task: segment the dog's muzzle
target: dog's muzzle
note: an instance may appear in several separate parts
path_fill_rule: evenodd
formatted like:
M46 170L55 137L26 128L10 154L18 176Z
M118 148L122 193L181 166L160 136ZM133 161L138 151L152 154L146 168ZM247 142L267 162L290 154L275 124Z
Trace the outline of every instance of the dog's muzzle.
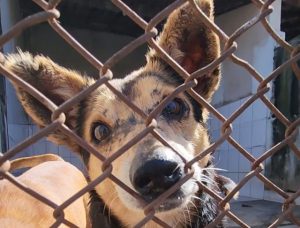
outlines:
M180 156L178 155L168 147L160 146L150 148L140 146L137 151L131 165L129 173L130 182L136 191L140 194L144 201L137 206L139 209L143 209L145 203L150 203L179 182L185 175L184 166L185 164ZM195 192L197 187L192 180L189 180L183 184L182 184L158 206L154 209L161 212L179 208L187 203L190 198Z
M138 168L133 176L132 184L135 188L143 197L146 201L150 201L154 199L160 195L167 190L177 182L179 181L182 176L183 171L180 167L178 163L173 161L168 161L156 159L153 159L148 161Z

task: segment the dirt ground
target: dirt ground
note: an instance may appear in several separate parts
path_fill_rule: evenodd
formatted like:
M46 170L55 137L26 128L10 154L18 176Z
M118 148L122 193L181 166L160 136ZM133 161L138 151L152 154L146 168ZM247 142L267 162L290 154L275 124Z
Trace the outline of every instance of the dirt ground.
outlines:
M232 212L249 225L249 226L257 228L264 228L269 226L277 219L281 212L281 208L282 204L274 202L262 200L253 200L249 201L239 201L231 203L231 208ZM284 221L279 227L289 228L300 227L293 224L289 221ZM294 209L294 213L296 217L300 220L300 206L296 206ZM228 221L225 227L240 227L240 226L229 220Z

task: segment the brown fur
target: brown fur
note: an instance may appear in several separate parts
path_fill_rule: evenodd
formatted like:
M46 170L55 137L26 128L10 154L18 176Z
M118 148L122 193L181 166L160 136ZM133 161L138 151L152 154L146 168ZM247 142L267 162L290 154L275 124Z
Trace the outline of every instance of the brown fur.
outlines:
M57 204L57 206L61 204L81 189L87 185L85 178L79 170L56 155L47 154L38 156L22 158L12 161L11 170L23 168L33 167L17 178L21 183ZM53 216L53 209L45 204L26 193L11 183L7 180L0 180L0 227L6 228L17 227L49 227L55 222L55 218ZM79 227L88 227L88 222L86 214L86 203L84 197L80 197L63 211L66 219ZM60 227L68 227L62 224Z
M144 120L130 109L113 93L104 84L67 112L67 125L106 156L111 155L145 128ZM208 64L218 57L220 53L219 41L216 35L201 22L197 11L187 3L170 15L157 41L164 50L188 72L191 73ZM34 57L30 54L21 52L6 57L5 66L42 92L56 104L59 105L96 81L90 78L57 65L48 58L41 56ZM179 85L184 81L154 50L150 49L146 56L148 64L122 79L115 79L111 81L112 85L126 96L146 113L150 113L155 107ZM209 146L208 132L205 125L208 113L206 109L197 104L187 93L182 93L176 97L185 104L185 115L178 121L170 120L165 116L161 115L157 117L158 126L157 131L177 150L188 160ZM179 188L186 196L183 205L173 209L159 213L156 215L172 227L185 227L189 226L201 227L211 222L217 213L214 200L199 190L192 179ZM169 156L178 160L175 153L149 134L142 140L113 162L113 174L131 188L134 188L129 174L148 157L163 156L167 160ZM110 180L107 179L94 188L97 194L101 197L111 212L123 225L131 227L145 217L139 202L132 197ZM27 112L40 127L44 127L51 122L51 112L29 94L21 88L15 85L19 99ZM83 150L71 139L57 131L49 136L49 139L59 144L64 144L70 147L72 151L80 153L84 158L91 180L97 178L102 172L102 163L94 156ZM211 189L219 191L215 170L207 168L211 157L208 155L193 166L196 170L194 178L207 184ZM209 101L217 88L220 80L219 69L215 69L212 73L198 79L198 83L194 90ZM99 123L104 124L110 129L109 137L99 142L94 140L94 124L98 127ZM213 20L213 0L198 0L197 3L210 19ZM198 215L191 216L191 221L185 221L183 210L187 210L191 213L196 213L193 205L198 205ZM147 227L157 227L156 223L150 220ZM194 196L201 197L200 201L194 200ZM157 155L157 150L162 152Z

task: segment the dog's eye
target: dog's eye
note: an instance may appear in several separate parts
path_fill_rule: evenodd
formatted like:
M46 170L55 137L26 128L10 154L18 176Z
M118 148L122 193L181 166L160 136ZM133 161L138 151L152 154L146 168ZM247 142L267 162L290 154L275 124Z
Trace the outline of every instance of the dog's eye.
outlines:
M109 136L111 132L109 127L106 125L102 123L95 123L93 132L93 138L98 142L102 141L103 140Z
M181 99L177 98L175 98L175 99L168 103L164 109L163 108L162 115L168 119L173 119L178 120L182 119L185 115L187 113L188 109L186 105Z

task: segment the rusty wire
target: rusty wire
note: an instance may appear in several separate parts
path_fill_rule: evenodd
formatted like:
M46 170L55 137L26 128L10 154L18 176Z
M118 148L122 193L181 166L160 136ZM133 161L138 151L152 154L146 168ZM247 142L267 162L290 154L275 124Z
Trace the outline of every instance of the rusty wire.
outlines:
M0 36L0 47L17 36L24 30L35 25L46 22L72 47L82 55L99 73L99 79L92 85L81 92L71 99L58 106L37 90L4 67L1 62L4 54L0 53L0 72L6 77L25 90L44 104L52 113L52 122L33 136L0 156L0 176L6 179L27 193L53 208L56 221L51 227L57 227L62 223L74 228L72 223L64 218L64 209L78 198L95 187L107 178L114 182L130 194L142 202L141 196L112 174L112 162L123 154L147 135L152 134L157 140L173 149L186 163L186 172L184 177L169 189L149 204L144 203L144 219L134 227L141 227L150 220L152 220L163 227L170 227L156 216L155 210L165 199L173 193L183 184L192 177L193 173L192 165L211 153L226 140L236 149L252 164L251 170L226 197L222 197L217 193L208 188L199 181L198 186L217 201L220 212L214 221L207 227L214 227L226 216L242 227L250 227L231 212L229 202L238 190L242 188L250 179L256 176L266 186L278 194L284 199L283 210L279 217L270 227L275 227L286 219L300 226L300 220L294 217L292 209L295 205L295 201L300 195L300 188L296 193L288 194L273 183L262 174L263 168L262 163L281 148L288 145L300 160L300 152L294 143L300 123L299 118L292 122L285 117L272 103L265 95L269 90L269 84L287 67L291 67L298 79L300 79L300 69L296 62L300 57L300 47L294 47L285 41L276 33L267 20L267 16L271 14L273 10L271 6L274 0L263 1L259 0L252 0L252 2L259 10L258 14L236 30L230 37L203 13L194 0L177 0L156 15L148 23L121 0L111 0L119 9L141 28L145 31L145 33L120 50L103 63L96 58L88 51L58 23L60 12L56 8L61 0L51 0L47 2L43 0L33 0L43 10L22 20L16 24L7 32ZM75 139L79 146L96 156L102 163L103 173L84 188L62 204L57 205L48 199L29 189L15 178L8 172L10 159L25 148L54 131L58 129L66 135ZM110 156L106 157L98 152L95 148L86 142L65 125L66 118L65 113L73 106L103 84L105 85L131 109L145 120L145 129ZM184 78L185 82L181 85L168 96L148 115L134 104L130 100L111 85L110 81L113 77L110 68L139 46L147 42L174 70ZM190 75L173 59L164 51L154 39L157 34L155 26L163 20L174 10L186 2L193 5L197 10L202 23L217 34L224 46L219 58ZM178 94L187 91L199 104L204 107L222 123L222 134L218 140L203 151L198 151L197 155L190 161L186 161L156 130L157 125L156 118L167 103ZM226 118L191 88L197 83L193 80L212 71L226 59L230 59L234 63L244 68L259 84L257 92L236 110L230 117ZM286 128L285 139L265 152L258 158L253 157L250 153L231 137L233 121L241 115L245 109L259 98ZM269 76L264 77L250 64L246 61L237 57L234 53L237 48L236 40L257 23L261 23L273 39L290 54L290 59L275 70Z

